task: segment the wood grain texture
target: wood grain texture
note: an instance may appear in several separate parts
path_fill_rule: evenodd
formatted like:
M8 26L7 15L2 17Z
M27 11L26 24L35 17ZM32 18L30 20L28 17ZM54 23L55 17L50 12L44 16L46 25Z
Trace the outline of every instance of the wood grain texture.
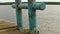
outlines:
M8 22L9 21L0 20L0 29L5 28L14 27L18 25L16 23Z
M10 21L0 20L0 34L11 34L12 31L17 29L17 24L16 23L8 22Z
M10 22L2 20L0 20L0 34L29 34L30 30L29 32L29 29L22 29L18 30L17 28L17 24L15 23Z

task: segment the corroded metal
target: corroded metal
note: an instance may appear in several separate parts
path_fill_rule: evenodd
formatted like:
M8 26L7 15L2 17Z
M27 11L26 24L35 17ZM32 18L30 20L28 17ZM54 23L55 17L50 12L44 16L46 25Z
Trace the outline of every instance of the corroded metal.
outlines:
M46 4L42 2L40 3L34 3L33 7L32 5L33 9L41 10L44 10L46 5ZM28 9L28 7L29 7L27 3L23 3L25 4L21 4L20 3L19 8L24 9ZM12 6L14 9L16 7L14 3Z
M22 0L15 0L16 8L16 16L18 27L19 28L21 29L23 27L22 24L22 13L21 8L17 7L20 5L21 1Z
M11 7L16 8L16 10L17 22L18 26L21 30L22 26L22 13L21 9L28 9L29 22L29 24L30 34L36 34L36 9L43 10L45 9L45 3L41 2L42 3L36 3L35 0L28 0L28 3L26 3L22 4L21 1L22 0L15 0L16 3L12 5L14 6Z
M34 31L32 30L36 29L36 11L37 10L33 9L33 6L35 2L35 0L28 0L28 9L29 21L30 31Z

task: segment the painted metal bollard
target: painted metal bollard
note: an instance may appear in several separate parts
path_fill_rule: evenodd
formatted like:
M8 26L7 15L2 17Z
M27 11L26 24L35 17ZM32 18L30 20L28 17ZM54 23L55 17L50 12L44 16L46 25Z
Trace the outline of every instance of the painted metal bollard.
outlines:
M28 9L29 21L30 32L32 32L30 34L34 32L36 34L36 9L39 10L44 10L45 8L45 3L41 2L42 3L36 3L35 0L28 0L28 3L26 3L22 4L21 1L22 0L15 0L15 4L12 5L13 8L16 8L16 12L17 20L18 27L21 29L23 29L22 18L22 13L21 9Z

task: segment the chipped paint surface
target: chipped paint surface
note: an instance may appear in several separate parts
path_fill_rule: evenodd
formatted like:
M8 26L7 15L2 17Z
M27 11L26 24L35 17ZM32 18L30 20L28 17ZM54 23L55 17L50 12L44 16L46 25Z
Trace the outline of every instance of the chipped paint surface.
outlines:
M41 5L40 4L38 5L38 4L36 4L35 0L28 0L28 2L27 5L25 6L24 7L26 7L28 5L29 26L31 31L36 30L36 9L37 7L40 8L40 10L42 10L45 9L45 4L41 3ZM22 8L21 7L23 7L23 5L19 7L19 5L21 5L21 0L15 0L16 16L17 18L16 18L17 19L17 23L19 28L23 28L23 24L22 24L23 22L22 22L22 11L21 10ZM42 8L43 6L44 8ZM36 7L36 8L33 7ZM43 5L44 5L44 6Z
M40 10L44 10L46 8L46 4L43 2L39 2L41 3L35 3L31 6L33 9ZM20 3L19 8L24 9L28 9L29 7L28 3L24 3L22 4L21 5ZM14 8L16 8L16 5L14 4L11 6Z

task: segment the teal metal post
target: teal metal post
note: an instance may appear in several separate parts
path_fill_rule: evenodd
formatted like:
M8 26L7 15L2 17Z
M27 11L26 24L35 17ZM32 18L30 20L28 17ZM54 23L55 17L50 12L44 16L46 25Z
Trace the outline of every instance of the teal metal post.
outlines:
M21 4L21 0L15 0L15 5L16 3L15 7L16 5L16 14L17 18L16 16L17 20L17 24L19 29L21 29L23 27L22 24L22 13L21 8L17 7Z
M35 0L28 0L28 3L24 3L22 4L20 0L16 0L16 4L12 5L13 8L16 8L17 19L18 27L22 28L22 18L21 9L28 9L29 22L29 24L30 32L35 33L36 31L36 9L40 10L44 10L45 8L45 3L41 2L42 3L36 3Z
M35 0L28 0L28 7L29 5L28 9L29 21L30 30L31 32L35 30L36 30L36 9L33 8L33 6L35 2Z

